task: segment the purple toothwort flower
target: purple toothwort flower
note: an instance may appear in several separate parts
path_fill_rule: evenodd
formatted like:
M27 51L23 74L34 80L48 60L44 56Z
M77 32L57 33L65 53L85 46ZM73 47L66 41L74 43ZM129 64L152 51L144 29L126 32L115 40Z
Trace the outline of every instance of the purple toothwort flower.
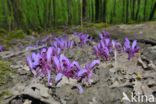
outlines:
M121 51L122 50L122 46L118 41L112 40L112 46L113 50Z
M89 36L88 34L80 33L76 33L78 32L74 33L74 35L78 37L80 40L80 44L81 46L85 44L89 41L90 41Z
M69 70L70 66L71 63L70 63L69 59L62 54L58 57L56 56L54 56L53 61L54 61L54 65L56 72L57 75L56 76L55 81L57 82L62 79L62 78L65 74L66 77L66 71Z
M102 39L98 44L98 45L93 47L94 53L94 55L95 53L97 57L101 57L105 60L109 60L110 54L110 47L111 43L110 45L109 41L104 42Z
M132 46L131 47L130 42L128 38L125 38L124 45L124 50L127 54L128 52L128 59L130 59L135 56L136 53L139 52L140 47L137 45L137 40L135 40L132 42Z
M41 76L46 76L48 80L48 84L51 85L51 70L52 72L55 57L59 56L60 54L61 49L60 48L50 47L48 48L43 48L39 51L41 52L36 53L34 52L30 55L26 57L27 63L31 71L32 71L34 75ZM34 73L35 71L35 75Z
M84 91L81 85L76 85L76 86L78 89L80 94L82 94Z
M34 53L33 52L31 56L27 56L26 58L27 62L28 65L31 70L36 69L39 64L40 64L40 60L41 58L39 52L38 54Z
M69 59L62 54L58 57L56 56L53 58L55 71L57 75L56 76L55 81L57 82L62 79L63 76L66 76L68 78L72 78L76 79L77 78L76 74L78 70L80 70L81 67L80 67L79 63L75 61L71 62L70 61Z
M117 65L117 52L122 50L122 47L120 43L114 40L112 40L112 49L114 56L115 63L114 64L116 68Z
M51 63L52 59L53 49L53 47L49 47L47 51L46 58L47 58L47 62Z
M124 51L130 51L128 50L132 47L130 47L130 42L128 38L126 37L124 41Z
M52 85L51 80L51 75L52 67L51 63L48 62L47 57L47 49L43 48L40 53L41 55L40 63L39 67L37 71L38 71L38 75L47 77L48 81L48 85L51 86Z
M109 60L112 58L110 57L112 53L116 53L113 51L121 51L122 49L122 47L120 43L114 40L111 40L110 35L110 33L105 31L103 31L99 34L100 40L100 42L95 46L93 48L94 54L98 57L96 58L100 58L100 57L104 59L105 60Z
M74 45L74 41L70 40L69 40L67 36L63 36L65 37L55 38L55 40L52 44L55 48L59 48L63 50L66 49L72 48Z
M0 52L4 51L4 48L1 44L0 47Z
M55 80L57 82L61 80L63 76L63 73L57 73Z
M26 56L26 60L28 65L31 71L33 68L33 62L31 56Z
M46 56L46 58L48 63L52 63L53 56L57 56L61 54L61 49L60 48L50 47L47 49Z
M110 55L109 50L106 46L105 46L101 52L103 57L105 60L109 60Z
M72 48L74 45L74 41L67 41L66 44L67 49L68 48Z
M99 33L99 36L101 40L108 38L110 38L110 33L106 31L101 31L103 32Z
M54 56L53 59L54 64L56 72L60 72L62 69L61 68L61 64L59 59L58 56Z
M85 65L85 68L82 69L78 71L77 76L82 78L82 80L90 84L91 83L91 79L93 74L93 71L95 66L100 64L100 61L98 60L94 60L90 63Z

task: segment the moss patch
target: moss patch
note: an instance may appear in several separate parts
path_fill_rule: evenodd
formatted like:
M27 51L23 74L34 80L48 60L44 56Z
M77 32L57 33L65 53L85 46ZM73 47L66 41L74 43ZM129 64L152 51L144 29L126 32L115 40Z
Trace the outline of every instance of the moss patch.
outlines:
M4 98L12 95L8 90L3 90L5 91L1 91L0 94L0 104L1 104L5 103L3 101Z
M100 28L98 29L109 27L110 25L106 23L97 23L92 25L94 26L92 27Z
M14 30L16 31L6 32L8 33L4 32L6 33L0 31L0 38L1 36L0 40L0 44L2 45L7 49L12 46L12 42L17 39L24 39L26 35L23 31L24 30Z
M10 63L9 62L1 61L0 59L0 86L1 86L8 82L8 80L9 82L11 78L10 77L13 73L13 71L10 67Z

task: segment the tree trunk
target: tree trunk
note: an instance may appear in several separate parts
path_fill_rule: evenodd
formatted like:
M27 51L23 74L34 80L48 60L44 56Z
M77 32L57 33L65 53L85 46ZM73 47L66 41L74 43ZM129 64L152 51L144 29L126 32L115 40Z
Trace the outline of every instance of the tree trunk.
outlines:
M9 10L8 14L9 12L9 17L8 21L9 20L8 24L9 26L8 27L10 32L12 29L12 23L13 19L10 18L14 17L12 15L12 6L10 0L7 0L8 12Z
M94 9L94 5L95 7L93 0L92 0L91 4L92 14L92 22L96 21L95 20L95 17L94 12L95 14Z
M95 0L95 18L96 22L99 22L99 0Z
M130 1L126 0L126 23L128 23L129 17L129 2Z
M116 0L114 0L113 12L113 16L116 16Z
M137 3L138 7L137 8L135 20L139 20L138 19L140 8L140 0L137 0Z
M55 7L56 3L55 5L55 0L53 0L53 24L54 28L56 23L54 22L56 22L55 15L56 15L55 11Z
M49 7L48 3L49 5L49 0L43 1L44 3L44 28L46 29L48 27L49 23L48 16L49 18Z
M135 1L137 0L132 0L132 15L131 13L132 17L131 15L133 21L135 18Z
M152 20L154 16L156 9L156 2L155 2L150 14L149 19L150 20Z
M102 20L102 0L99 0L99 22L103 21Z
M15 25L14 23L15 27L20 28L22 28L23 24L23 16L20 3L20 0L10 0L13 8L13 13L14 19Z
M125 21L125 17L124 19L125 15L125 0L123 0L122 3L122 21Z
M86 0L82 0L82 16L84 21L86 17L86 15L87 3L87 1Z
M70 8L71 4L71 1L69 0L67 0L67 5L68 17L68 25L71 25L71 13L70 9L72 8Z
M81 12L81 32L83 28L83 4L82 0L80 0L80 4Z
M144 0L144 22L146 19L146 12L147 0Z
M52 8L52 0L50 0L49 5L49 17L48 18L49 22L49 26L52 26L52 12L51 14L52 10L51 12Z
M40 15L39 6L38 0L36 0L36 4L37 12L38 15L37 15L40 27L41 26L42 28L42 23L39 13Z
M6 22L8 22L7 19L8 18L6 13L5 0L2 0L2 12L3 18L2 22L3 20L2 24L4 27L5 28L6 28L8 23Z
M106 16L107 4L107 0L104 0L103 3L103 14L102 12L103 16L103 22L106 22Z

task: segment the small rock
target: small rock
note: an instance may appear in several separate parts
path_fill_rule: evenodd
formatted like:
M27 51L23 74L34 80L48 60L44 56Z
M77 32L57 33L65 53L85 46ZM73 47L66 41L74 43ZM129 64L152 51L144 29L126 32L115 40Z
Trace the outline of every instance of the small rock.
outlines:
M49 98L48 89L49 88L43 88L45 89L40 89L40 95L44 98Z
M90 104L98 104L98 100L97 102L96 97L93 97L92 100L93 101L88 103Z
M116 69L114 68L112 68L108 70L112 73L115 73L116 71Z
M62 104L67 104L67 103L64 99L60 99Z
M22 65L10 65L10 67L14 69L18 69L22 67Z
M24 65L23 68L24 70L29 71L29 67L26 65Z
M69 79L66 77L62 77L62 79L57 85L57 87L60 87L66 85L72 85L72 86L77 84L77 80L69 78Z
M118 81L117 81L113 82L113 83L110 87L110 88L119 87L120 85Z
M26 99L23 104L31 104L33 102L30 100Z

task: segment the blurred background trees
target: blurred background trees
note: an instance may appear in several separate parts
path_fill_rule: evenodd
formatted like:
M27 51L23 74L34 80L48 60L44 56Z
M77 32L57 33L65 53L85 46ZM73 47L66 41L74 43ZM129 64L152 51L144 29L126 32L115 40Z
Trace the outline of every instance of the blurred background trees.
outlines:
M121 23L136 23L144 21L152 20L156 20L156 0L0 0L0 28L3 28L8 30L21 29L25 30L28 29L32 29L34 30L52 28L58 26L62 26L75 25L79 25L85 23L94 23L101 22L114 24Z

